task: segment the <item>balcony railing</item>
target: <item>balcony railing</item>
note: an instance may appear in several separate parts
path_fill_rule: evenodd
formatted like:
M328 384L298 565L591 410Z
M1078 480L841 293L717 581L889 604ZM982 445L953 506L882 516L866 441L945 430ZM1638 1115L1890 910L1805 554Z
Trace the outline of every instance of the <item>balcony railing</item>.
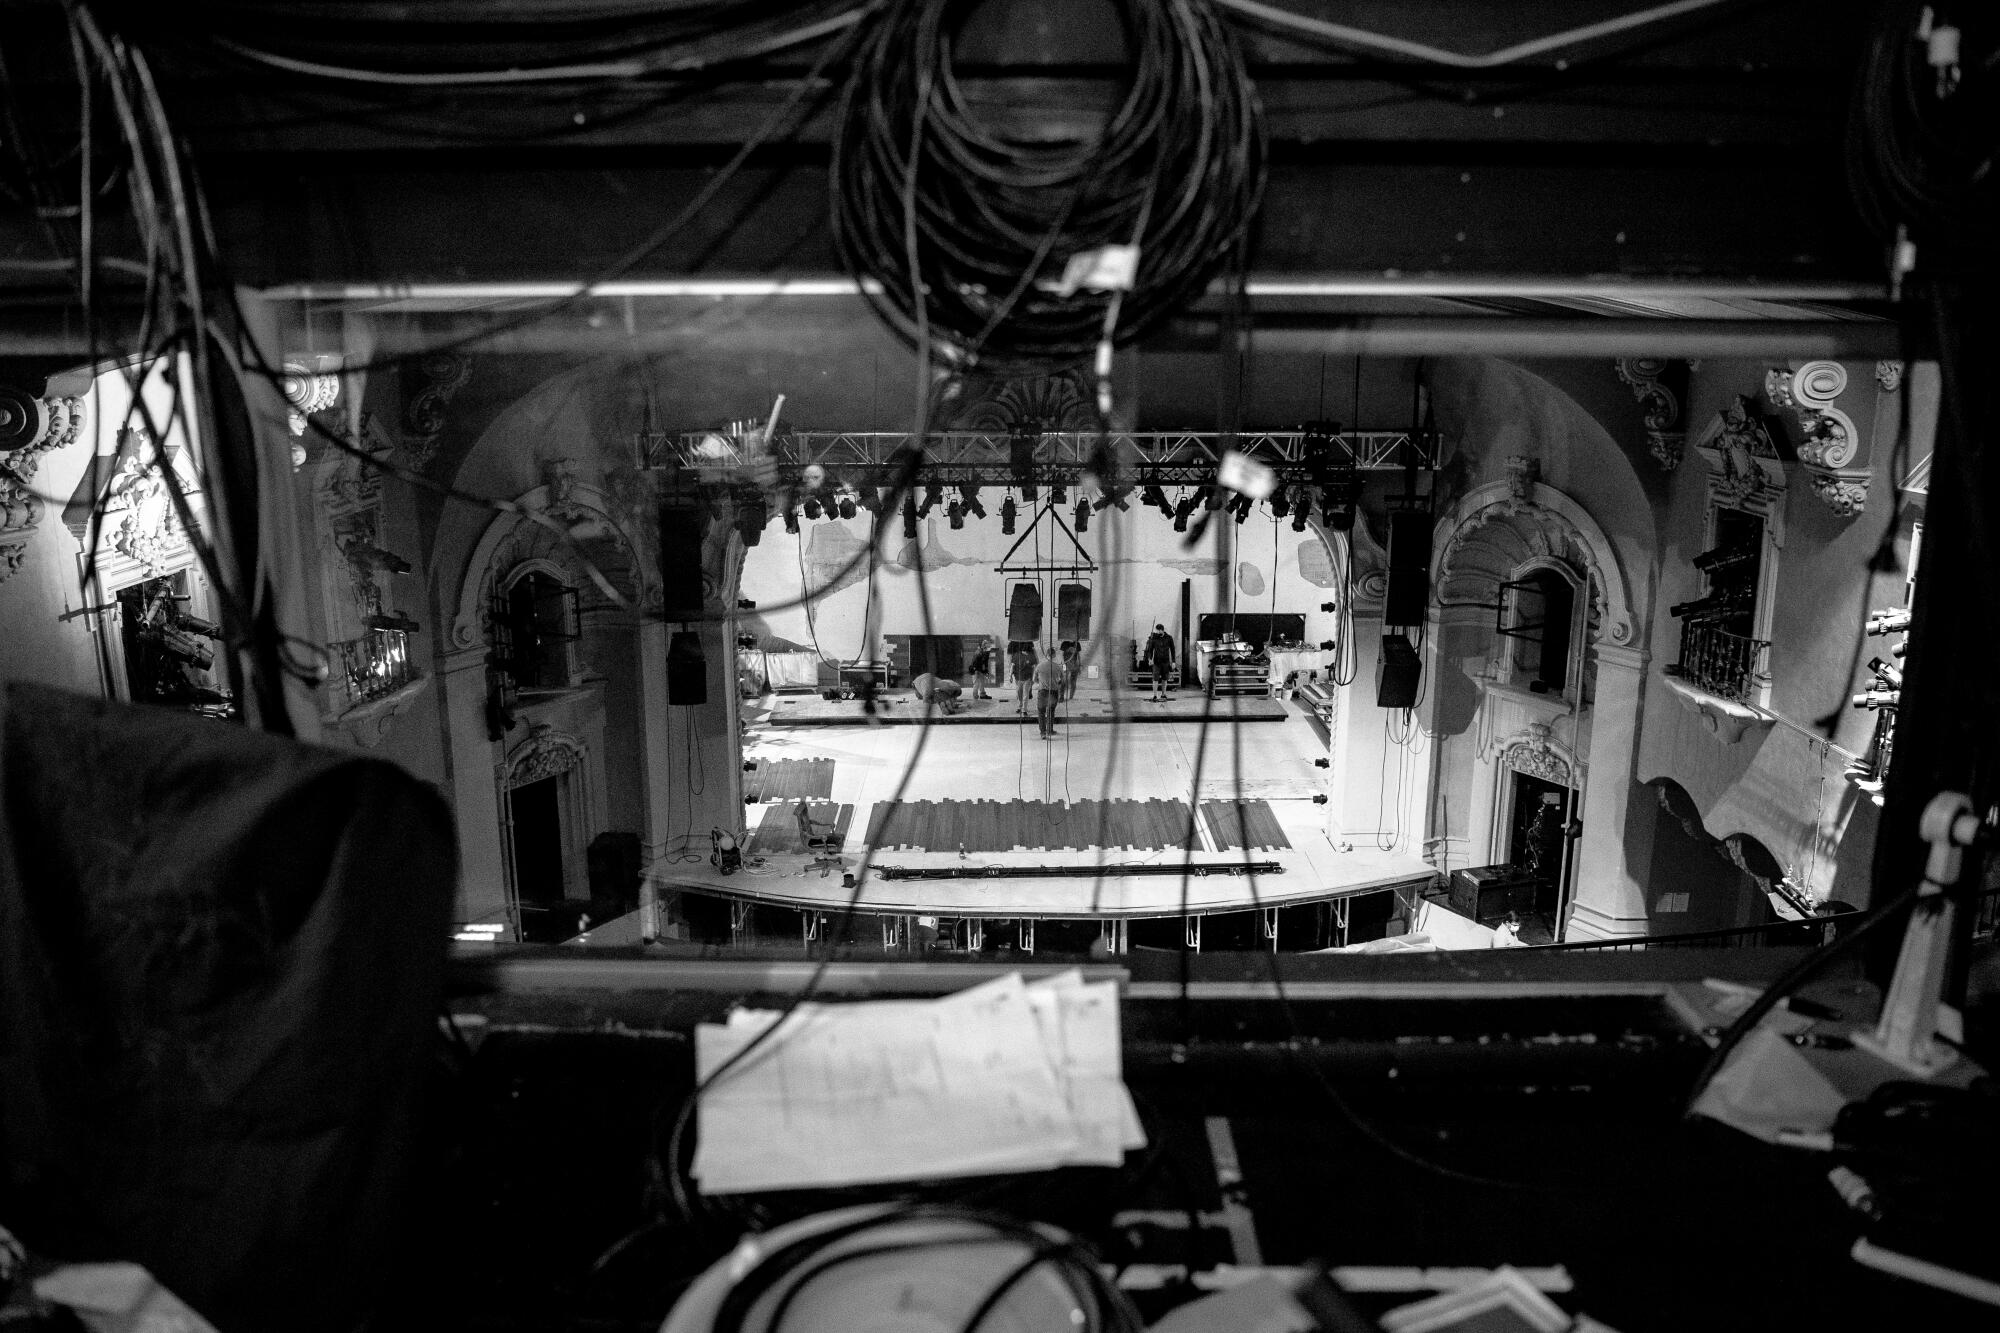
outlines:
M329 645L331 671L329 683L335 696L333 710L336 715L358 705L390 695L416 678L408 646L408 632L400 629L375 628L359 638Z
M1763 671L1769 642L1731 633L1711 624L1684 623L1682 627L1679 661L1673 669L1674 674L1715 696L1739 703L1750 703L1755 680Z

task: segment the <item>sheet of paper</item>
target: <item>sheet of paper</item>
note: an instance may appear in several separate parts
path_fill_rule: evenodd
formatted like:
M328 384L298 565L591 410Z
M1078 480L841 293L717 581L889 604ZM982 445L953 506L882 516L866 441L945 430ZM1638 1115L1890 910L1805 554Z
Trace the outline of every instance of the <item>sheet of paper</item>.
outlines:
M1027 986L1014 973L938 1000L799 1005L780 1030L725 1072L701 1099L693 1174L707 1194L1049 1169L1064 1164L1117 1164L1128 1147L1144 1146L1144 1135L1119 1074L1116 983L1085 984L1076 973ZM744 1011L696 1029L697 1076L707 1079L781 1017L776 1011Z

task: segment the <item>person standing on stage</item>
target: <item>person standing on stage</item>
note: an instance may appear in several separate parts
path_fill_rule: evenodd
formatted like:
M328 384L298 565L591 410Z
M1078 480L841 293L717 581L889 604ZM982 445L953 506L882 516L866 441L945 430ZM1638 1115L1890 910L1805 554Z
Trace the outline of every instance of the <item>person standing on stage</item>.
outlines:
M1074 700L1080 669L1080 643L1075 640L1064 640L1061 646L1061 657L1064 677L1063 688L1063 697L1065 701Z
M992 673L995 650L992 639L985 639L969 666L970 682L973 688L974 699L988 699L992 697L986 690L988 678Z
M1156 624L1155 629L1145 644L1142 656L1153 677L1152 701L1164 701L1175 658L1173 639L1166 632L1163 624Z
M1023 643L1013 649L1009 660L1017 690L1017 712L1026 717L1033 689L1032 678L1036 666L1031 644Z
M1054 738L1057 705L1061 697L1064 677L1063 666L1055 645L1045 645L1043 660L1034 668L1033 679L1037 701L1039 726L1042 739Z

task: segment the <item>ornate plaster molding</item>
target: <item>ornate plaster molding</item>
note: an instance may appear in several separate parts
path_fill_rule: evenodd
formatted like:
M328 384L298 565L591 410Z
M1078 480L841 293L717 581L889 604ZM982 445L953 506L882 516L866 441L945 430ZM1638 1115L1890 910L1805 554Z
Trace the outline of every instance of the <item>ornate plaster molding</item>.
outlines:
M1787 486L1780 455L1751 397L1739 395L1733 403L1719 412L1696 445L1709 468L1710 503L1733 507L1770 507Z
M637 552L630 537L611 514L612 501L600 488L569 476L557 490L546 484L518 496L516 509L496 514L484 529L460 576L447 651L471 649L482 644L488 603L497 579L520 561L542 555L564 566L567 580L588 587L589 579L580 569L570 570L567 562L573 559L572 541L632 558ZM547 512L552 502L560 507L569 531L561 536L526 512ZM604 571L608 574L626 576L635 594L641 581L636 566Z
M1516 498L1512 478L1479 486L1462 497L1440 521L1436 531L1448 534L1433 561L1432 585L1439 588L1451 573L1454 559L1484 524L1524 516L1543 531L1543 544L1552 548L1539 554L1557 555L1550 538L1561 539L1575 563L1582 566L1588 577L1590 621L1599 627L1601 640L1619 646L1635 640L1636 625L1622 569L1610 540L1589 513L1563 492L1536 480L1527 485L1527 499Z
M1632 391L1644 412L1644 422L1650 451L1664 470L1671 471L1677 468L1683 457L1686 438L1683 413L1689 375L1688 363L1658 358L1619 358L1613 363L1616 374Z
M292 436L302 436L306 433L309 416L332 407L339 397L340 380L337 374L321 372L301 361L288 361L284 364L281 388L288 405L288 424Z
M33 482L43 457L67 447L79 437L85 420L85 401L79 397L56 397L40 401L47 418L47 427L36 440L19 448L0 452L0 582L4 582L25 564L31 538L43 515L44 504Z
M421 469L428 465L437 452L447 422L446 407L471 376L471 358L449 353L440 353L421 359L416 370L422 378L422 387L409 397L404 410L402 447L411 466Z
M1803 432L1797 455L1808 473L1813 493L1839 517L1851 518L1865 507L1870 477L1868 468L1852 466L1861 440L1853 420L1832 404L1848 389L1849 377L1845 367L1834 361L1812 361L1792 371L1774 369L1766 373L1765 394L1774 405L1793 409Z
M581 740L545 724L536 724L508 757L505 766L505 785L509 790L580 767L587 750Z
M1896 360L1881 360L1876 363L1875 376L1879 387L1885 392L1895 392L1900 389L1905 371L1904 361Z

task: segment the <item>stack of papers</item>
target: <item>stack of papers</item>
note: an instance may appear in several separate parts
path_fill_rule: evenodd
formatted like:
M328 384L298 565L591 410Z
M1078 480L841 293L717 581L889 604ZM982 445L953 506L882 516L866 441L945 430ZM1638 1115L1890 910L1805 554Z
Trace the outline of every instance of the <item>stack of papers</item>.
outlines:
M785 1025L707 1089L698 1105L698 1144L691 1171L703 1193L721 1194L1039 1170L1066 1165L1119 1165L1126 1150L1145 1146L1145 1135L1122 1079L1116 982L1086 983L1076 971L1028 983L1015 973L938 1000L800 1005L782 1020ZM703 1080L782 1017L778 1012L738 1010L723 1024L701 1024L696 1031L697 1074Z

